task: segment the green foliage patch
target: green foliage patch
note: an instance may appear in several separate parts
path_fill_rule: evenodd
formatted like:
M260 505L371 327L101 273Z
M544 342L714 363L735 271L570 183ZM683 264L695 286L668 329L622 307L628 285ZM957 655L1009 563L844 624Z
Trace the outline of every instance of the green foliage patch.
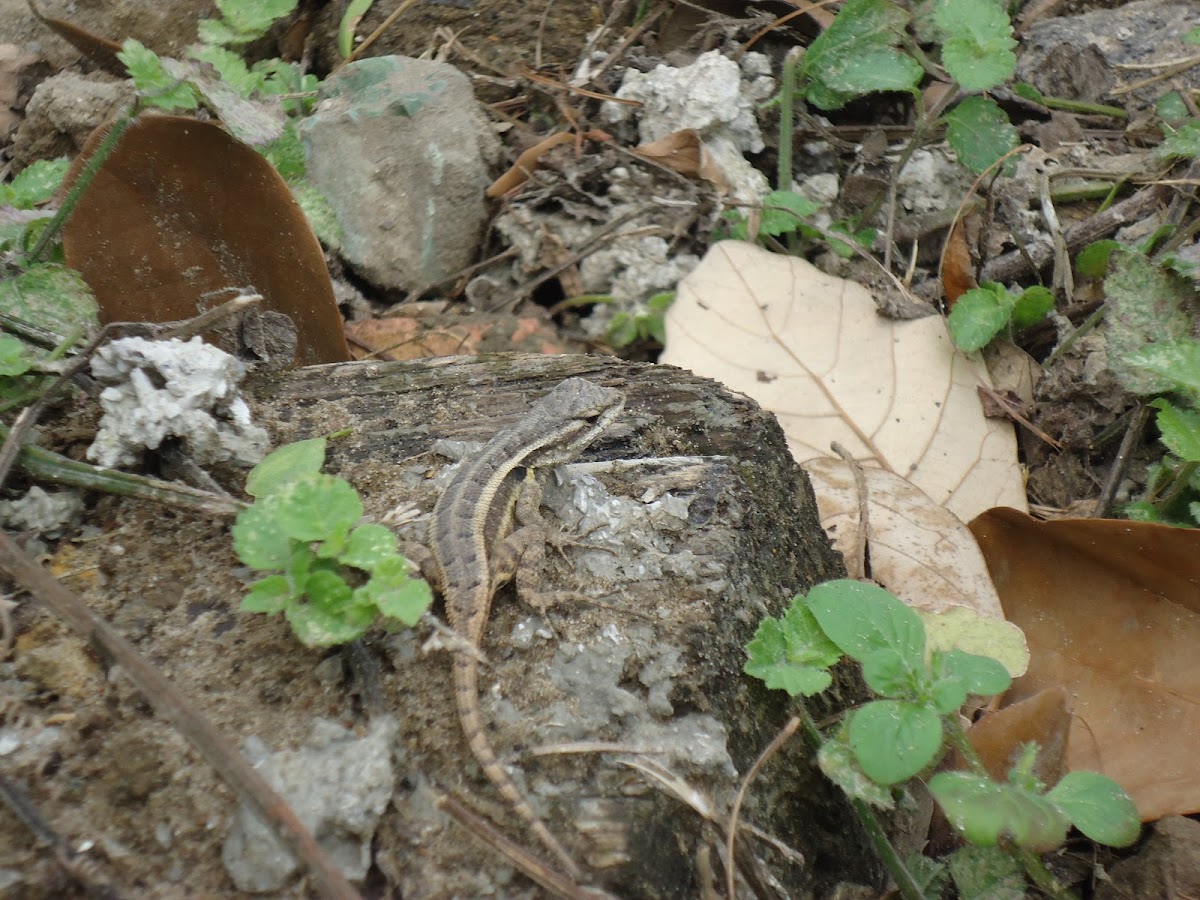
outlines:
M324 437L286 445L271 453L250 472L246 490L257 502L240 513L232 529L235 553L246 566L271 573L253 584L242 605L242 611L270 614L283 613L299 640L308 647L325 647L356 640L379 618L412 626L433 600L428 584L410 573L410 564L399 554L397 538L385 527L374 523L358 524L364 511L360 497L347 481L320 472L326 454Z
M794 696L812 696L831 686L830 668L845 654L860 663L865 682L877 698L849 711L842 722L819 743L818 762L824 772L856 802L891 809L893 787L932 770L952 744L971 762L970 771L941 771L929 779L929 789L954 827L973 847L1014 849L1026 867L1035 864L1021 851L1046 852L1061 846L1072 824L1094 841L1128 847L1139 835L1140 821L1132 801L1114 781L1094 772L1071 773L1049 790L1033 776L1037 747L1027 745L1005 784L992 781L974 755L959 723L959 711L970 695L985 697L1000 694L1012 683L1008 671L995 659L952 649L930 649L922 619L900 600L873 584L840 579L815 586L807 596L797 595L780 618L765 618L747 649L746 673ZM950 866L951 877L967 879L977 868L978 856ZM987 883L1010 878L1013 864L993 865ZM901 872L896 881L911 885L918 879ZM1029 873L1036 879L1048 874L1042 869ZM920 880L932 884L927 871Z

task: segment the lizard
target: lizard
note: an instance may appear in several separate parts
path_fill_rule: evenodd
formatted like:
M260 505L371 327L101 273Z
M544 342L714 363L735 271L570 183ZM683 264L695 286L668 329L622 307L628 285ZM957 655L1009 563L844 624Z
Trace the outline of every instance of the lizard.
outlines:
M453 685L460 724L472 753L491 783L547 849L551 851L573 877L579 878L579 867L546 826L500 764L484 730L478 695L478 659L495 591L509 580L516 582L519 593L529 598L537 594L532 561L542 557L547 536L537 521L541 493L535 481L520 475L573 461L619 414L626 398L622 392L574 376L561 382L514 425L495 434L476 456L463 462L434 505L428 532L428 567L432 582L443 594L449 626L469 644L470 650L456 651L452 665Z

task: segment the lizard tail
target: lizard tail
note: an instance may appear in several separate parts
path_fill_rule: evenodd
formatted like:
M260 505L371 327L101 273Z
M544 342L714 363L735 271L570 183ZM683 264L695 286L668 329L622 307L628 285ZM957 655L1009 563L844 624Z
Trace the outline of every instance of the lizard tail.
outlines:
M453 677L457 704L464 734L474 756L493 785L546 847L554 854L572 877L579 880L581 874L579 867L553 835L522 794L499 762L484 731L478 704L478 662L467 654L456 655L453 666Z

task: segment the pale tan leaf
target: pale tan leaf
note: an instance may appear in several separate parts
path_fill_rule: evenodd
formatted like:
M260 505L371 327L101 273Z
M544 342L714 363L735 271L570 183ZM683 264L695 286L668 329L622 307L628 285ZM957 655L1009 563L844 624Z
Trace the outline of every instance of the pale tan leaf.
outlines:
M727 241L712 246L701 265L679 284L678 298L666 317L667 349L661 360L712 377L753 397L778 416L798 462L829 455L830 442L838 441L863 462L901 475L964 521L992 506L1027 508L1011 423L985 419L975 388L987 376L978 360L956 352L939 317L903 322L880 318L870 294L860 285L829 276L802 260L774 254L743 242Z

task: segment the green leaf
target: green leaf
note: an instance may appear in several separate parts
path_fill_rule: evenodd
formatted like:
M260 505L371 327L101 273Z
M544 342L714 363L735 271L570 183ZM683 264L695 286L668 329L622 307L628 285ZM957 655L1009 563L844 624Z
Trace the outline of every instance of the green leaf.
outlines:
M0 184L0 207L7 206L22 210L32 209L38 205L51 199L61 185L70 165L70 159L63 157L52 160L38 160L31 164L14 177L10 184Z
M967 92L984 91L1001 85L1013 75L1016 65L1012 25L1006 13L992 0L942 0L935 13L935 22L943 34L942 63L953 78Z
M299 479L319 473L325 459L327 441L324 437L304 440L285 445L270 453L251 470L247 478L245 490L251 496L260 498L276 492Z
M278 511L272 503L259 502L239 512L232 529L234 551L243 564L259 570L283 570L288 568L292 559L292 541L278 520Z
M954 852L948 861L948 867L955 884L960 900L1024 900L1027 896L1024 872L1014 855L996 847L981 847L966 845Z
M210 44L202 44L189 49L189 55L196 60L213 66L221 80L234 89L241 98L248 99L256 90L263 88L264 78L250 70L241 56L221 46Z
M623 349L638 339L639 331L635 317L626 311L617 311L613 315L606 333L606 340L614 349Z
M933 762L942 743L942 725L938 714L927 704L890 700L868 702L849 716L848 731L851 749L864 772L873 780L885 786L910 779Z
M1038 852L1048 852L1062 845L1070 826L1068 818L1055 804L1044 798L1015 786L996 783L984 777L964 772L940 772L929 781L929 790L942 808L951 824L972 844L988 847L996 846L1005 836L1021 847Z
M1200 158L1200 121L1192 119L1183 124L1175 131L1166 135L1164 140L1158 149L1158 154L1165 157Z
M795 600L781 619L765 618L747 648L748 661L743 668L745 672L764 681L769 688L786 690L791 696L812 696L828 688L833 680L827 669L841 659L842 653L823 633L808 609Z
M1178 91L1171 90L1161 96L1156 104L1156 113L1164 120L1168 122L1186 120L1190 114L1186 105Z
M985 285L973 289L960 296L947 318L947 325L956 344L967 353L982 349L1008 325L1014 301L1003 287Z
M278 520L281 527L294 539L300 541L313 541L338 540L363 516L363 506L359 496L349 482L323 473L293 482L271 496L278 501Z
M433 602L432 590L426 581L411 576L409 562L402 557L395 556L377 566L369 582L355 591L359 603L371 603L386 617L398 620L406 625L413 626Z
M216 5L222 16L222 20L200 19L198 32L202 42L210 44L245 44L264 36L274 21L290 14L296 7L298 0L217 0Z
M1200 413L1194 410L1182 409L1171 404L1168 400L1160 398L1149 404L1159 410L1156 421L1163 444L1175 455L1188 462L1200 462Z
M1039 104L1045 105L1046 101L1046 97L1035 87L1027 83L1019 82L1011 86L1012 91L1019 96Z
M760 233L772 236L777 236L797 232L803 219L816 213L821 208L818 204L792 191L772 191L763 198Z
M98 327L99 312L97 303L89 288L77 271L58 264L40 264L27 268L14 277L0 277L0 311L57 334L65 334L76 329L90 330Z
M992 696L1000 694L1007 690L1011 684L1012 678L1005 666L991 657L967 653L955 648L940 655L942 671L948 676L960 679L964 688L968 693L980 696Z
M1148 344L1140 349L1127 354L1122 361L1127 368L1150 376L1155 386L1160 390L1179 390L1195 398L1200 397L1200 342L1190 339L1183 339Z
M375 617L374 609L353 606L343 614L337 615L329 613L312 603L293 603L286 608L285 615L298 639L306 646L313 648L326 647L347 643L361 637L370 627Z
M241 612L275 614L283 611L288 602L292 600L293 596L288 579L282 575L273 575L262 579L254 583L241 604Z
M311 602L327 613L340 616L357 605L352 590L343 577L331 569L322 566L314 568L304 585L305 591Z
M888 647L873 651L862 658L862 671L864 680L874 693L882 697L897 698L912 698L916 696L923 681L923 665L918 669L920 661L898 652L894 648Z
M197 93L191 84L179 80L167 72L159 56L134 39L126 39L117 55L126 68L144 102L150 105L167 109L195 109L198 105Z
M29 353L25 345L15 336L5 333L0 333L0 376L15 377L25 374L33 365L34 359Z
M806 603L821 628L831 641L847 654L860 661L872 653L882 650L895 650L913 669L924 664L925 628L916 613L885 590L875 585L844 579L819 584L810 591Z
M1140 817L1133 801L1120 785L1102 774L1089 771L1078 771L1066 774L1046 796L1053 803L1069 817L1076 828L1093 841L1118 848L1131 846L1139 837L1141 828Z
M1116 240L1104 239L1092 243L1083 248L1077 255L1075 262L1076 268L1080 275L1088 278L1097 279L1103 278L1108 272L1110 258L1113 251L1122 247Z
M350 56L353 50L355 30L359 22L371 6L374 0L351 0L342 16L338 31L338 47L340 55L344 59Z
M988 97L967 97L946 115L947 129L946 139L962 164L974 173L980 174L988 170L1002 157L1021 144L1018 133L1000 106ZM1016 161L1010 157L1003 165L1003 175L1012 176L1016 171Z
M289 121L280 137L269 143L259 146L258 150L290 185L304 177L306 173L306 158L303 146L298 134L295 121Z
M336 250L341 248L344 237L343 228L335 210L321 191L304 179L289 185L291 192L304 213L314 233L326 247Z
M896 806L890 789L872 780L865 774L852 753L844 721L834 736L822 741L817 756L818 765L822 772L851 798L864 801L879 809L890 810Z
M338 559L342 564L373 572L378 565L386 560L400 558L398 552L398 538L387 528L379 524L369 523L355 528L350 532L345 548L339 555Z
M923 68L912 57L896 48L904 37L909 14L889 0L847 0L831 25L809 47L799 69L798 78L804 85L807 100L822 110L837 109L859 96L880 91L913 91L923 74Z
M1104 281L1109 310L1106 322L1109 365L1125 388L1139 394L1159 393L1174 387L1171 380L1155 374L1154 369L1169 362L1163 352L1154 352L1150 369L1134 365L1132 359L1152 344L1191 340L1192 310L1197 298L1196 288L1187 280L1178 276L1141 254L1121 248L1113 251L1110 260L1110 273Z
M949 677L934 680L929 690L929 698L936 712L942 716L948 715L960 709L967 699L968 692L960 677Z
M1017 328L1026 328L1041 322L1054 307L1054 295L1049 289L1039 286L1033 286L1024 289L1016 298L1012 311L1012 323Z

